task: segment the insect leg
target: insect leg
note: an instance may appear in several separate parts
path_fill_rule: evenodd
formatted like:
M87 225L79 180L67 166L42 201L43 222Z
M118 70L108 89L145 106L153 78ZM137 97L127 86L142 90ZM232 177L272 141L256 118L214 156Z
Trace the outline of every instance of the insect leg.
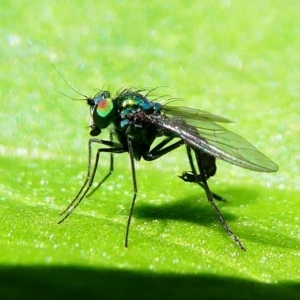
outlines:
M180 140L166 147L164 147L174 139L174 137L167 137L161 142L148 152L143 154L143 158L147 161L151 161L157 159L162 156L176 149L184 144L184 140Z
M125 239L125 246L127 249L128 245L129 231L132 217L135 203L136 198L138 190L137 189L137 183L136 179L135 166L133 152L132 143L130 139L128 137L127 141L128 145L128 150L130 158L131 167L133 184L133 196L130 210L127 223Z
M132 142L130 138L128 138L127 141L128 147L128 151L130 158L133 186L133 196L130 210L127 223L125 239L125 247L128 247L129 234L130 226L134 208L135 203L138 190L137 187L137 182L135 168L134 157L133 153ZM143 154L144 159L149 161L154 160L184 144L184 140L180 140L169 146L164 148L164 146L168 144L172 139L173 141L173 137L167 137L160 143L149 152Z
M57 224L61 224L73 211L80 203L85 196L88 192L93 183L94 177L97 170L99 160L101 152L112 153L122 153L127 151L122 147L114 147L115 145L114 143L110 141L106 141L93 138L92 137L89 141L88 162L88 168L86 180L78 193L68 206L60 215L65 215ZM93 143L97 143L107 145L113 147L111 148L101 148L97 150L97 152L94 165L92 172L91 171L91 163L92 149L92 145Z
M188 145L186 145L187 154L190 165L192 171L190 172L183 172L182 176L178 176L182 179L187 182L196 182L204 189L203 183L197 179L198 176L196 170L193 160L192 154L191 151L191 147ZM213 198L219 201L226 201L224 198L212 192Z
M198 167L200 172L201 181L203 185L203 187L206 193L207 197L208 200L211 205L224 229L229 236L236 244L241 250L246 251L246 250L235 234L233 233L222 216L218 208L214 202L213 200L213 196L210 190L205 177L204 172L203 163L201 155L202 155L200 151L194 150Z
M110 154L110 165L108 173L104 176L104 177L92 191L85 196L88 197L92 195L110 176L114 171L114 156L112 151ZM110 131L110 142L108 146L114 147L112 143L113 143L113 133L114 132ZM118 147L122 147L121 145Z

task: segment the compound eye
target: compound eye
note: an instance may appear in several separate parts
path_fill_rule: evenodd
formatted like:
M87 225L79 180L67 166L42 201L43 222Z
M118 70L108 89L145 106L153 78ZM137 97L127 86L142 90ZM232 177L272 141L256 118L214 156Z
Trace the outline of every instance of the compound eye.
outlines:
M114 108L114 104L113 100L109 97L109 93L108 92L104 92L95 96L94 101L95 104L92 110L92 117L94 125L99 129L103 129L108 127L112 122L114 117L115 110Z
M96 111L97 115L98 115L103 118L107 117L113 109L113 103L111 99L110 98L106 98L99 101L96 107Z

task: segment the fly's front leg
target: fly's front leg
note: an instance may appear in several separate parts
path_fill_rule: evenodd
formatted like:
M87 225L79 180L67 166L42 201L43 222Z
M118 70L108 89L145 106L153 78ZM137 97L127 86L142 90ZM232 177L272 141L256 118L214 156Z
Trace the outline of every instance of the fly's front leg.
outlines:
M122 153L127 151L124 147L117 147L115 146L119 144L116 144L110 141L101 140L93 138L92 137L89 141L88 148L88 167L86 179L78 193L68 206L61 214L61 215L65 215L57 224L61 224L74 210L80 203L86 195L88 192L93 183L94 177L97 170L100 154L104 152L109 153ZM97 152L92 173L91 170L92 144L94 143L96 143L109 146L113 147L111 148L101 148L97 150Z
M86 197L90 197L91 195L95 193L95 192L110 176L114 171L114 154L112 151L110 154L110 165L108 173L104 176L104 177L92 191L86 195ZM106 145L111 147L114 148L122 148L122 145L118 144L113 142L113 133L114 132L110 131L110 141L104 141L108 143Z

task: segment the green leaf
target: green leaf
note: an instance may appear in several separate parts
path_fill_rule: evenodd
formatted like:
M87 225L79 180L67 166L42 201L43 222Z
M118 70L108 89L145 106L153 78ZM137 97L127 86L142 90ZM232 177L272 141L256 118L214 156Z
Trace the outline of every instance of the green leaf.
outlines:
M226 1L194 2L178 1L74 1L56 2L44 0L35 2L5 1L1 2L0 79L1 106L0 115L0 205L0 299L38 298L157 299L300 299L300 272L299 179L300 93L299 48L299 4L291 1L264 1L260 2ZM65 96L77 99L82 98L64 82L51 64L55 66L69 84L82 94L92 95L104 86L114 92L125 86L150 87L162 86L159 93L184 100L174 104L198 108L237 122L225 126L245 138L279 165L278 173L256 173L218 160L218 173L208 181L211 189L228 200L217 204L225 220L247 249L246 253L237 248L223 230L199 186L184 182L176 176L189 169L185 149L179 149L154 162L137 162L138 194L129 237L129 248L123 247L133 188L128 154L118 155L115 160L115 171L97 191L83 201L69 218L58 226L59 215L78 192L86 177L89 130L89 109L84 101L74 101ZM102 154L95 182L99 183L109 170L109 155Z

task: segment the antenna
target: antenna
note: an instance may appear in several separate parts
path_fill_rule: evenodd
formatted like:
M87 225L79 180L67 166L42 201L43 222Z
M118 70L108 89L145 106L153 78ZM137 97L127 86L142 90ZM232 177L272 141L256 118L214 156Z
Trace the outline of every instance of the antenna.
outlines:
M49 61L49 62L59 75L71 90L72 90L78 94L84 97L86 99L76 99L72 98L65 94L61 92L59 93L61 93L69 98L73 100L86 100L91 98L81 93L72 87L62 75L54 65Z

